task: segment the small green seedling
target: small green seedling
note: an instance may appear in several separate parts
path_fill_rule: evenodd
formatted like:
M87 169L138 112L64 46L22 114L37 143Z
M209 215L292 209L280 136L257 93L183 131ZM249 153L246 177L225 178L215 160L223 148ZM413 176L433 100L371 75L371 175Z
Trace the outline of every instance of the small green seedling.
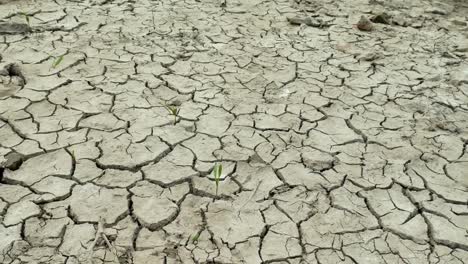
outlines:
M180 108L176 106L165 106L166 110L170 113L169 114L174 116L174 125L176 124L178 115L180 110Z
M216 164L213 169L213 174L215 181L216 191L216 196L218 196L219 183L221 179L222 173L222 165L220 164Z
M65 55L61 55L55 59L52 65L52 69L53 67L54 69L59 66L59 65L63 60Z
M199 239L200 235L198 232L197 234L193 235L191 239L193 244L197 244Z
M19 15L23 16L25 19L28 25L30 26L30 17L31 15L27 13L23 12L20 12Z

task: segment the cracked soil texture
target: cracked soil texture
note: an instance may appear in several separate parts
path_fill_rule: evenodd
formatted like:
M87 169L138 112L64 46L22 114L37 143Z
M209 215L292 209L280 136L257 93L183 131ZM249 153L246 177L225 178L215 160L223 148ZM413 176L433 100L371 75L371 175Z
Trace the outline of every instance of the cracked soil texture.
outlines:
M390 0L262 0L0 0L0 193L0 263L167 263L279 263L283 264L468 263L468 1ZM215 177L212 170L217 163L222 165L222 174Z

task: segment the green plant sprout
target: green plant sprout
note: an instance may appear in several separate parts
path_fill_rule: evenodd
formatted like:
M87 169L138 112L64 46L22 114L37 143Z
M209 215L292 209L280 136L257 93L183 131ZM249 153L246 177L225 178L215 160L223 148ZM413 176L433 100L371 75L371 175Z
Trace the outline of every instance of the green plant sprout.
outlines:
M199 233L195 233L197 234L193 235L191 239L193 244L197 244L199 239L200 235Z
M24 12L21 12L18 14L22 15L25 19L28 25L30 26L30 15Z
M216 189L215 191L217 197L218 195L219 183L221 179L222 173L222 165L220 164L216 164L213 169L213 174L215 182Z
M52 69L53 68L55 69L63 60L65 55L61 55L55 59L52 65Z
M174 116L174 125L176 124L178 115L180 110L180 108L176 106L165 106L166 110L170 113L169 114Z

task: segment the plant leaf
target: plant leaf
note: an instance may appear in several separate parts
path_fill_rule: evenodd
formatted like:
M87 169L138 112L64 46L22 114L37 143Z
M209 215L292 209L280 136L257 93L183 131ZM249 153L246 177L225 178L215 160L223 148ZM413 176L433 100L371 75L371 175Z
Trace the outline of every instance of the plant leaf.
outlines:
M57 59L53 62L52 67L53 68L55 68L63 61L64 55L59 55L61 56L57 57Z
M198 242L199 236L201 235L198 234L196 234L192 236L192 242L194 243Z
M179 111L179 109L175 106L166 106L168 105L165 106L166 110L170 113L169 114L176 116L177 116L177 115Z
M222 165L220 164L216 164L213 169L213 174L215 181L216 192L216 196L218 195L219 183L221 178L222 172Z
M218 171L218 166L216 163L213 169L213 174L215 181L217 179Z
M222 171L222 165L220 164L216 164L213 169L213 175L215 179L219 181L220 177L221 179Z

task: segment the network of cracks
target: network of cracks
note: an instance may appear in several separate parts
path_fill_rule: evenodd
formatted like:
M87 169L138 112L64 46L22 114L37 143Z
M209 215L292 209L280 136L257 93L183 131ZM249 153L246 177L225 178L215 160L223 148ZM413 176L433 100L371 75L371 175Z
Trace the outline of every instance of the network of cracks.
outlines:
M0 0L0 221L0 263L32 263L249 263L315 264L432 263L468 264L468 5L465 1L394 0L388 1L362 0L342 1L182 0L140 1L118 0ZM220 175L213 174L214 167L222 168Z

